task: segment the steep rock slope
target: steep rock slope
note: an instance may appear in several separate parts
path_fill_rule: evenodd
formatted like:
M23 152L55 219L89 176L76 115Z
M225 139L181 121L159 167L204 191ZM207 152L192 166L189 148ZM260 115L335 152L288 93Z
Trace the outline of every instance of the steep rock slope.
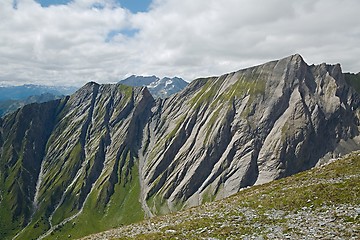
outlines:
M0 136L0 142L1 146L0 151L1 156L0 175L0 234L0 238L5 239L8 234L17 230L31 217L33 209L33 200L35 196L36 183L45 149L46 141L50 134L54 126L54 116L60 107L60 100L46 103L40 105L36 104L28 105L1 121Z
M347 82L339 65L328 65L308 66L298 54L289 57L218 77L195 80L181 92L167 99L154 99L146 88L134 88L119 84L113 85L101 85L89 83L69 97L47 103L28 105L0 120L0 238L30 239L35 238L73 238L137 221L141 219L222 198L238 192L241 188L287 176L312 167L328 159L360 148L359 140L360 96Z
M313 167L322 159L328 159L354 150L359 149L359 107L360 101L359 94L345 82L340 65L326 65L308 66L298 54L286 58L218 77L193 81L184 91L167 100L159 101L145 132L142 158L147 161L142 170L145 184L144 196L151 210L156 213L163 213L179 209L184 205L191 206L216 198L222 198L238 192L243 187L259 184L290 175Z
M107 229L112 223L116 226L142 219L143 211L138 201L140 192L137 163L136 159L140 145L142 130L150 113L150 108L154 100L146 88L133 89L123 85L100 85L90 82L70 97L40 105L38 104L29 105L4 119L1 131L1 200L0 205L3 216L0 220L2 239L12 235L16 230L24 228L16 237L20 239L30 239L34 237L45 237L55 230L60 230L66 223L75 218L80 219L77 227L83 229L84 233Z

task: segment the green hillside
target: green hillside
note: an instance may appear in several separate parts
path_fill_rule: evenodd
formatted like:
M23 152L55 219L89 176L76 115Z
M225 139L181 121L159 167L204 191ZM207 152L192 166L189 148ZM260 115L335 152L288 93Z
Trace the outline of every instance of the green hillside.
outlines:
M88 237L85 239L216 239L252 239L256 237L260 239L302 239L307 236L310 240L322 238L327 239L360 239L360 151L349 155L328 165L316 168L279 180L246 189L235 195L226 199L176 213L155 218L135 224Z

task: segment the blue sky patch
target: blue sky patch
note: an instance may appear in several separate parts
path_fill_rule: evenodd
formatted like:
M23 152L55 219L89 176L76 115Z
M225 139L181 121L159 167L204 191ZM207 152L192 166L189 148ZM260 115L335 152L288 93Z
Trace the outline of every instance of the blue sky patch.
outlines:
M111 42L118 34L123 35L129 38L133 37L133 36L139 32L139 29L130 28L126 28L126 29L117 30L113 30L108 33L106 37L105 42Z
M13 0L13 4L12 5L14 9L18 9L17 8L18 3L17 0Z
M64 5L69 3L73 0L35 0L40 3L42 7L48 7L52 5Z
M115 0L124 8L126 8L133 13L143 12L147 12L149 9L152 0ZM64 5L69 3L73 0L35 0L40 3L42 7L47 7L53 5ZM101 9L102 4L99 3L95 4L97 3L93 4ZM16 3L16 0L14 0L14 3Z
M104 9L105 5L102 3L94 3L94 5L93 3L91 7L94 8L99 9L101 9L99 10Z
M123 7L129 9L132 13L143 12L147 12L149 9L150 3L151 5L152 0L117 0L120 4Z

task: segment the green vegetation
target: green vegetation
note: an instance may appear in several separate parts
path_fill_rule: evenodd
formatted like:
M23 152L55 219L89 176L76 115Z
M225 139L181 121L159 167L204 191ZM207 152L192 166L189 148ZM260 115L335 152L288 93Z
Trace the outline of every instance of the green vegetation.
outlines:
M76 198L70 193L66 193L66 198L65 196L66 201L58 208L54 214L53 219L53 223L56 224L60 223L63 219L72 216L76 211L75 207L74 209ZM80 142L78 142L75 146L70 153L69 157L65 160L65 166L61 167L65 169L64 173L67 174L71 172L75 172L72 170L78 168L77 166L79 165L81 160L82 148ZM55 188L63 188L64 182L66 178L65 179L63 175L56 174L56 168L52 169L54 173L54 174L49 175L52 177L56 176L53 185ZM57 200L60 200L60 195L59 195Z
M36 239L36 236L39 236L50 227L48 221L43 216L41 217L36 218L37 220L32 221L30 225L28 225L26 229L22 232L19 238L20 239Z
M213 202L215 199L216 197L217 196L212 193L212 189L211 186L208 186L204 192L202 196L203 197L202 202L202 204L204 204L208 202Z
M201 89L190 101L191 107L192 105L195 109L205 103L209 103L213 98L216 94L216 92L219 88L221 83L220 78L218 81L217 78L209 78L205 84ZM223 78L225 77L224 75Z
M222 102L231 102L243 96L248 95L252 96L253 98L259 94L263 94L265 92L266 82L266 81L262 79L262 76L258 75L260 74L253 74L249 76L247 75L242 75L239 79L239 80L225 90L213 103L213 105L216 105L219 101Z
M153 213L157 214L158 215L166 214L166 213L170 212L169 206L167 204L166 200L160 196L158 195L153 195L147 200L147 204Z
M172 139L176 134L185 120L187 116L188 115L184 115L182 116L177 120L175 128L167 135L165 139L166 139L166 142Z
M65 181L69 181L68 178L64 178L64 176L59 174L59 169L63 168L65 169L64 173L67 174L75 171L70 171L78 167L78 165L82 163L80 162L82 149L81 144L78 142L75 146L70 152L67 158L64 162L67 164L61 165L53 166L50 173L47 178L44 179L45 185L52 184L53 188L52 195L47 195L43 193L49 187L44 187L40 193L40 197L43 196L45 197L41 199L41 203L33 218L32 222L26 228L19 237L19 239L32 239L37 237L48 230L50 226L48 220L50 215L50 211L55 210L50 208L50 206L55 207L62 197L62 193L65 189L64 190ZM54 213L52 222L54 225L59 223L65 218L71 216L76 213L75 203L76 199L71 190L66 193L65 200L58 209ZM65 184L68 185L69 183Z
M298 238L304 238L302 230L306 226L296 227L297 222L302 220L302 224L310 224L309 226L324 235L328 234L327 230L323 230L325 225L318 226L316 222L312 223L313 219L320 215L324 218L334 222L335 226L342 225L350 226L348 230L333 230L343 238L347 239L359 237L360 219L355 215L351 215L339 209L353 209L360 206L360 151L349 155L342 159L325 166L320 167L262 185L252 187L226 199L206 204L180 212L164 216L156 217L147 222L135 224L126 228L111 231L124 236L116 239L194 239L215 238L224 239L228 237L235 238L243 238L247 236L261 236L268 240L271 228L277 228L284 234L289 234ZM144 230L137 234L133 234L134 229L142 229L142 224L156 226L150 231ZM299 216L299 221L288 216Z
M26 191L34 192L25 180L34 181L30 168L25 168L24 161L32 156L28 153L29 143L32 139L27 139L27 131L32 120L25 110L21 110L7 117L3 127L10 128L0 131L6 133L5 142L1 142L2 149L0 171L0 239L10 239L20 230L26 227L20 234L18 239L35 239L50 228L49 217L52 216L51 224L56 225L60 223L66 218L73 216L79 212L81 201L79 197L86 181L89 176L88 170L93 166L95 156L87 156L86 170L82 172L71 188L67 188L84 162L84 152L83 145L79 137L88 113L91 108L90 104L84 106L81 113L72 104L69 98L63 98L54 109L54 120L56 125L45 147L46 156L44 168L45 169L36 207L36 211L32 217L32 221L27 225L25 217L31 217L33 209L33 196L28 197ZM116 180L111 180L114 187L114 194L110 196L110 201L104 206L98 203L101 199L100 190L108 190L100 188L95 189L89 197L80 215L68 223L58 226L51 236L47 237L51 239L57 237L61 239L68 238L69 234L73 236L80 236L135 222L144 219L144 214L139 200L140 186L138 175L138 166L129 149L125 155L125 162ZM118 85L121 96L116 104L120 111L125 108L133 96L133 88L123 85ZM108 98L98 97L98 103L95 107L96 114L92 120L102 126ZM89 141L97 142L102 137L94 136ZM105 128L100 130L99 136L104 135ZM101 181L110 181L105 177L100 177ZM57 207L62 197L64 201ZM76 226L81 226L81 232ZM63 196L65 189L67 189L64 198ZM94 124L94 128L99 126Z
M212 130L214 126L217 121L222 121L222 123L225 119L225 115L221 115L223 116L219 117L221 110L223 110L223 109L220 105L212 114L210 119L206 127L209 130L206 133L205 139L204 140L204 144L206 144L208 142L210 134L214 132L215 131L211 131L211 128Z
M0 239L11 239L6 237L16 234L15 233L19 230L17 229L21 229L21 224L19 220L20 219L13 219L12 216L11 210L12 206L14 203L12 199L11 200L11 196L7 195L4 196L4 192L0 192L0 222ZM0 185L0 189L4 189L2 183Z
M205 84L197 94L191 99L190 103L195 109L202 105L206 105L207 106L211 103L210 107L212 108L216 107L220 103L232 103L236 99L238 99L246 95L249 95L253 97L253 99L260 94L264 94L266 85L266 77L256 72L249 72L248 71L239 73L238 81L226 88L223 92L219 93L220 88L226 78L230 77L230 75L224 75L219 78L209 78ZM233 72L232 76L235 74Z
M115 191L106 207L102 208L97 206L100 195L99 191L95 189L90 195L87 202L86 202L82 213L78 217L55 230L55 231L45 239L66 239L70 235L72 239L81 237L93 233L140 221L140 220L144 219L144 213L139 200L140 194L140 185L138 175L138 166L136 162L131 168L129 174L130 174L127 182L123 181L119 182L115 185ZM129 157L127 160L130 161Z
M121 84L118 84L119 88L118 86L120 92L123 94L124 94L124 99L127 101L129 101L132 96L133 92L133 87Z

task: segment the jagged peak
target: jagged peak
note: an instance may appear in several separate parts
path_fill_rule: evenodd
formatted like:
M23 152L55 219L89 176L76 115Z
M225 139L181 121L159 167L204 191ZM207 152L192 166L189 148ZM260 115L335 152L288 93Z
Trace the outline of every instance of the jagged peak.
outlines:
M299 53L294 53L296 54L291 55L292 58L300 61L304 61L305 62L303 58Z
M331 76L336 81L339 86L346 84L345 82L340 64L328 64L324 63L316 65L308 65L299 53L294 54L286 57L243 69L233 72L214 77L202 78L197 79L190 83L183 93L195 92L203 87L210 88L216 85L217 90L217 95L221 94L235 84L243 89L248 88L260 88L265 92L270 92L266 90L278 86L280 83L290 87L294 86L311 72L315 75L325 76L326 74ZM237 83L240 81L246 80L247 84ZM277 77L273 77L275 72ZM306 81L308 85L310 81Z
M111 87L115 88L118 86L124 86L129 89L130 89L135 92L141 92L148 91L147 87L145 86L131 86L121 83L122 82L117 83L113 83L99 84L95 82L89 82L84 85L84 86L80 88L77 92L86 92L93 89L95 87L102 88L106 88Z
M87 83L83 86L98 86L101 85L93 81L91 81Z
M145 78L159 78L155 75L136 75L134 74L125 79L124 80L132 78L138 78L136 77Z
M93 81L91 81L87 83L77 90L73 95L79 95L79 94L81 95L85 93L89 93L93 91L94 87L98 87L97 88L101 85Z
M309 66L305 61L303 57L298 53L295 53L295 54L282 58L278 60L272 61L262 64L258 65L261 66L263 66L269 64L271 64L273 62L287 62L291 65L305 66Z
M145 96L151 96L152 99L153 97L150 92L148 88L145 86L144 87L140 87L140 92Z

